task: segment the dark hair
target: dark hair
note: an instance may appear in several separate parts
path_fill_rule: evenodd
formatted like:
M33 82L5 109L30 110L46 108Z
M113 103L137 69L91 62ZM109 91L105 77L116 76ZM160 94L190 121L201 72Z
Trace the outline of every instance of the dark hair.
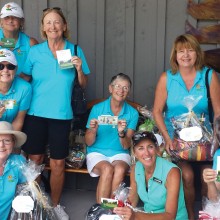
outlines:
M196 60L195 65L196 70L201 70L204 64L204 54L201 48L199 43L195 37L189 34L184 34L177 37L174 42L171 50L170 61L171 68L173 73L174 74L178 72L179 66L176 59L177 55L177 50L183 48L191 48L194 50L195 50L197 56Z
M146 131L137 131L139 132L135 132L133 136L132 135L133 146L136 146L139 142L143 140L143 139L150 140L157 146L158 146L157 138L156 137L154 134L154 133Z
M63 33L63 38L68 39L69 37L69 31L66 18L65 17L61 9L57 7L53 7L55 8L48 8L43 10L43 14L41 20L41 25L40 29L41 35L43 39L47 39L47 36L44 30L43 29L44 23L44 19L46 15L52 12L54 12L58 14L62 19L64 24L66 25L66 29Z
M118 79L120 79L128 81L130 85L131 88L132 84L131 80L129 76L123 73L118 73L118 74L112 77L110 84L114 84L114 81Z

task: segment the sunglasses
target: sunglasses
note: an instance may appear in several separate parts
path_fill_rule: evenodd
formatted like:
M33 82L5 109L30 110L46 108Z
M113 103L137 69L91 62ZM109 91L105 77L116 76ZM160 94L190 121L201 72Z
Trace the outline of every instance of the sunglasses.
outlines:
M154 144L158 145L158 143L155 135L151 132L143 131L145 132L138 132L134 134L132 138L133 144L134 146L140 141L143 139L150 139L153 143L154 141Z
M11 64L4 64L0 63L0 70L3 70L5 67L9 70L13 70L17 67L15 65Z
M49 10L53 10L62 11L61 8L57 7L52 7L54 8L46 8L42 11L45 12Z

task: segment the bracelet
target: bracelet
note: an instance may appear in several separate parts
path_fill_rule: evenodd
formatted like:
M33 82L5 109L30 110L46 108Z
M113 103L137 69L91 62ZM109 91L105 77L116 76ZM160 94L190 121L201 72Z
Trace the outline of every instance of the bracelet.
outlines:
M118 136L121 138L125 138L126 134L125 131L121 131L123 132L118 132Z

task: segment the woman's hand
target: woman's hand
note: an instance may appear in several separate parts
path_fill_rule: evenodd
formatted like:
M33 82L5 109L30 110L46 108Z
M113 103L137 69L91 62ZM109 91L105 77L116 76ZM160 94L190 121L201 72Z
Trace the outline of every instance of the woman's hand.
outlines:
M5 106L1 107L0 108L0 118L2 118L2 116L4 113L6 109L5 110Z
M134 213L132 209L126 206L124 207L118 207L114 208L113 212L120 216L122 220L134 220Z
M127 125L127 124L126 120L122 119L118 121L118 133L123 133Z
M203 176L204 182L208 183L207 184L215 181L217 177L217 173L216 170L214 170L210 168L207 168L203 170Z
M174 150L174 148L173 141L169 138L167 139L165 139L165 148L168 154L171 155L171 154L170 150Z
M74 55L71 59L71 61L74 65L77 71L77 72L82 71L82 61L79 57L75 56Z
M96 119L91 119L90 124L90 129L96 132L98 128L98 120Z

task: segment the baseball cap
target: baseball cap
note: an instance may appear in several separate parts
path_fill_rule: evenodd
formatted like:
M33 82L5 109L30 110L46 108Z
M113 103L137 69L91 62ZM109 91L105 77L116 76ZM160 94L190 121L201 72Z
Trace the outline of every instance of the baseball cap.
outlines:
M17 66L17 61L15 56L13 52L9 50L5 49L0 49L0 62L6 61L16 66Z
M7 17L8 16L12 16L20 18L24 18L24 14L22 9L18 4L14 2L9 2L11 3L6 3L3 7L1 11L0 17L3 18Z

